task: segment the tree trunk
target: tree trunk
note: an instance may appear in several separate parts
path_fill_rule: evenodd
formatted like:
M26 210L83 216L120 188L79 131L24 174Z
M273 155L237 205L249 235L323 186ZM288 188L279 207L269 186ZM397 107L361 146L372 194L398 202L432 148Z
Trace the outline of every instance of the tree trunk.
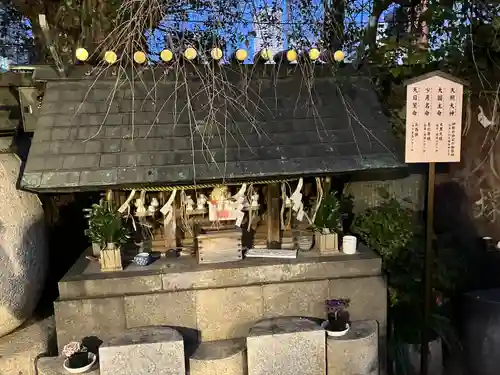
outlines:
M324 8L324 28L323 32L324 34L323 38L327 48L331 51L341 50L344 42L344 31L345 9L345 0L323 0Z

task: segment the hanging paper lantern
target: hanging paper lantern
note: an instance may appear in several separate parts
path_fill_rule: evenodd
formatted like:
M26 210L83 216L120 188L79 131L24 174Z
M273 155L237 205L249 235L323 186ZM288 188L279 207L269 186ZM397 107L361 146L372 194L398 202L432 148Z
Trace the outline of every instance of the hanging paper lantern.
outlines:
M314 61L318 59L319 59L320 55L320 51L318 49L314 48L313 48L309 50L309 58Z
M117 59L117 56L115 52L113 51L106 51L104 55L104 59L107 63L112 64L116 63Z
M342 62L344 60L345 56L344 52L340 50L337 50L334 54L334 60L337 62Z
M223 57L223 53L221 49L216 47L211 50L211 57L215 60L219 60Z
M242 49L238 49L235 55L237 60L241 62L242 62L247 58L248 54L246 50Z
M165 50L161 51L160 56L161 60L165 62L169 62L173 59L173 55L172 51L171 51L167 49L163 49Z
M294 50L288 50L286 53L286 57L289 62L292 62L297 60L297 52Z
M192 60L196 58L197 56L197 52L195 48L189 47L185 50L184 55L184 57L189 60Z
M76 59L83 62L87 60L89 58L89 54L87 50L84 48L77 48L75 52Z
M134 53L133 58L134 60L137 64L141 64L145 63L147 58L145 53L141 51L138 51Z
M267 48L264 48L260 53L260 57L265 60L271 60L273 57L272 51Z

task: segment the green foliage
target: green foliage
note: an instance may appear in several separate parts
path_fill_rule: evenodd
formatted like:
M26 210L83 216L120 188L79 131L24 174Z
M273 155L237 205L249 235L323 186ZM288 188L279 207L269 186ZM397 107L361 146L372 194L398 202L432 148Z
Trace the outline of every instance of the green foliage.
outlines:
M331 192L322 199L320 206L316 215L314 226L315 230L322 232L327 229L332 233L342 233L342 225L343 217L341 201L334 192Z
M423 308L424 304L423 287L423 278L425 258L424 234L416 213L405 207L396 199L383 192L384 201L377 207L370 208L356 216L351 229L360 239L381 256L383 267L388 276L390 328L391 332L390 353L399 374L406 375L409 370L408 354L403 343L419 343L423 324ZM432 315L429 323L433 337L440 337L447 346L458 345L458 340L445 311L447 304L446 296L458 286L464 271L464 264L458 259L448 259L451 250L438 241L438 248L435 252L432 279L433 292Z
M104 246L109 243L122 244L126 243L130 237L127 229L123 224L123 220L120 213L112 208L110 204L101 200L100 204L94 204L91 209L87 210L88 213L86 217L89 219L89 227L85 232L92 242Z
M416 233L420 232L421 228L417 224L413 213L410 209L402 207L399 201L394 198L389 198L386 192L381 192L386 200L382 204L376 207L370 208L355 217L352 229L367 246L377 252L382 258L386 264L399 257L402 251L406 251L413 240Z

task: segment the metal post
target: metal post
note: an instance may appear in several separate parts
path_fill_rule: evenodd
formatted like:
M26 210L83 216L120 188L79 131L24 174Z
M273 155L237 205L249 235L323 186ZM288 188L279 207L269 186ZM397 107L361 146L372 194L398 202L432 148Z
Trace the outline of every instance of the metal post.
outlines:
M423 322L421 342L421 375L428 375L429 350L428 345L430 337L429 321L431 313L432 279L432 268L434 256L433 251L433 230L434 208L435 171L435 163L429 163L428 168L427 191L426 246L424 265L424 301Z

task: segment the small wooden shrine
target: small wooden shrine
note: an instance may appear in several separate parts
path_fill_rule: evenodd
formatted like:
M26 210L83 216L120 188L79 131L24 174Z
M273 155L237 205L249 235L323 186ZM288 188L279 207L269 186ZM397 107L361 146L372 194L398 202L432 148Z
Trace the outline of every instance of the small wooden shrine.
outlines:
M175 248L196 256L200 263L242 259L242 249L271 248L295 249L304 233L309 232L322 197L329 189L331 176L338 173L395 168L402 166L394 151L395 141L370 79L346 66L333 75L329 66L312 66L307 73L297 65L252 67L240 65L236 68L229 66L210 73L214 80L209 86L203 79L203 72L195 74L186 69L181 73L163 68L146 69L133 81L122 79L110 70L99 77L84 67L76 67L62 79L51 68L37 69L34 80L45 83L44 95L27 163L21 181L21 187L38 193L99 190L109 191L108 196L133 228L134 242L142 247L162 252Z

